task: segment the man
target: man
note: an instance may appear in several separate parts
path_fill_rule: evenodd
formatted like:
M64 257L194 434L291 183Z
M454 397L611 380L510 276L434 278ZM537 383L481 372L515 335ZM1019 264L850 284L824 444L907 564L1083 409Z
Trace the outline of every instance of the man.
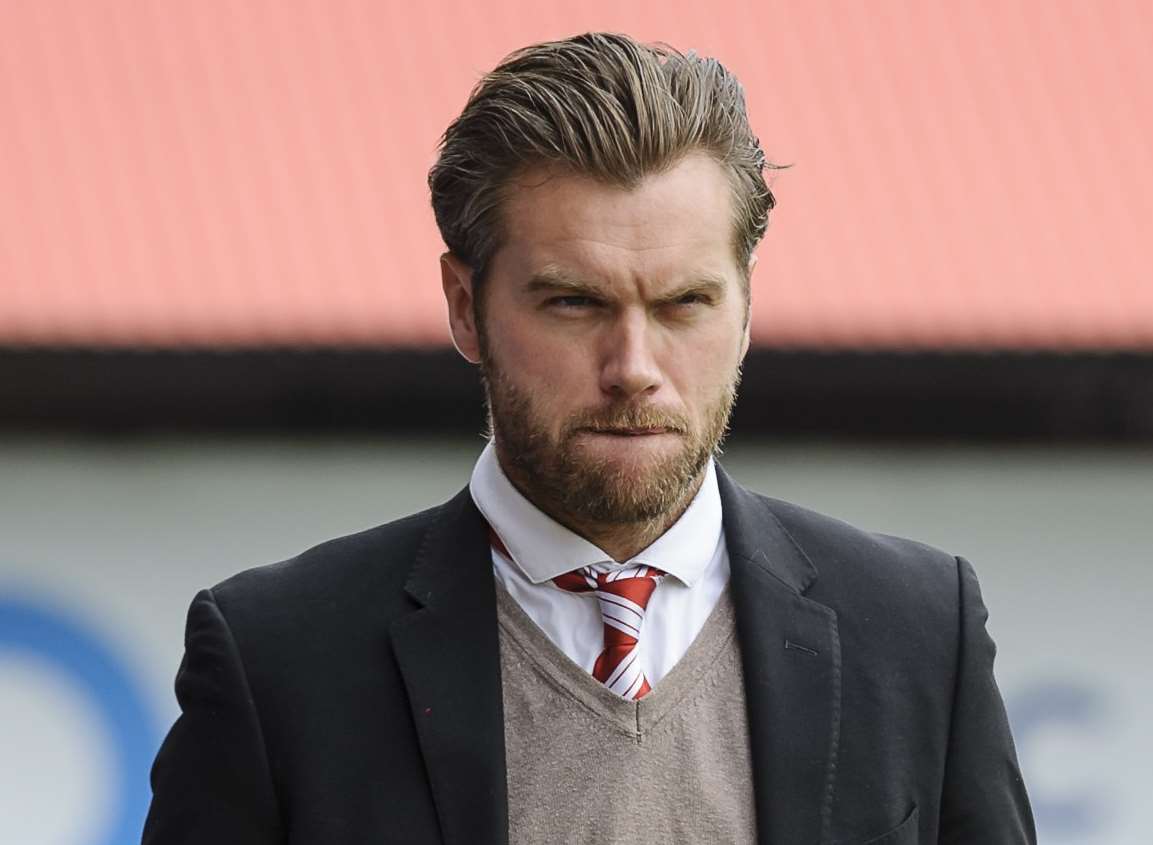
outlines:
M993 653L977 583L968 563L917 543L873 534L742 489L713 460L726 428L749 338L749 279L773 199L763 180L764 155L749 129L739 83L716 62L607 35L588 35L521 50L484 79L446 135L430 180L434 209L448 248L441 266L452 337L484 377L493 433L466 489L441 507L312 549L290 561L241 574L195 597L176 691L183 711L156 759L146 843L572 842L1033 843L1033 823L992 669Z

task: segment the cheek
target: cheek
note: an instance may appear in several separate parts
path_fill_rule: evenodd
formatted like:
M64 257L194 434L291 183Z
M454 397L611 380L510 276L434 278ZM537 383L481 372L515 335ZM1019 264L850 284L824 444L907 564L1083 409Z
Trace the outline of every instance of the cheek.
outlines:
M525 404L525 409L531 420L530 425L549 432L551 437L557 437L574 414L591 404L581 387L582 380L574 363L577 356L573 351L563 355L560 350L542 349L540 345L508 333L499 339L491 338L489 349L491 361L500 373L502 381L511 387Z
M674 370L671 375L683 395L698 404L712 401L720 391L733 380L740 358L739 338L734 340L730 334L706 342L684 346L674 353L672 366Z
M548 333L510 330L490 339L490 348L493 359L507 375L525 390L532 391L534 404L540 406L562 404L566 397L579 397L592 369L586 350L580 345Z

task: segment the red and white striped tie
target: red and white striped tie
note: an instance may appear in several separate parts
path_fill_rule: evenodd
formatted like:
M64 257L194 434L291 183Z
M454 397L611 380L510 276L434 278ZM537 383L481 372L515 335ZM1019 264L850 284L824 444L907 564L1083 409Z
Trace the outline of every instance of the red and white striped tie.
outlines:
M639 699L650 691L651 687L643 672L640 659L639 640L644 623L647 604L660 580L667 573L646 565L635 565L626 568L589 566L555 577L552 582L563 589L575 592L593 592L598 600L603 622L604 649L596 660L592 675L612 691L627 699Z
M594 665L593 676L617 694L629 699L640 699L652 689L643 673L638 646L648 601L665 572L654 567L639 565L624 568L595 565L581 568L551 579L557 586L568 591L594 593L598 600L603 622L603 648ZM511 554L496 532L490 529L490 540L493 548L511 563Z

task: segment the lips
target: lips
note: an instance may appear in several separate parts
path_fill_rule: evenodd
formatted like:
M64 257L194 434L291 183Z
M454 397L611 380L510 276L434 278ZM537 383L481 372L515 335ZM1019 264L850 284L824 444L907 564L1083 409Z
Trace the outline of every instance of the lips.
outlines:
M640 436L644 436L676 433L673 429L662 427L654 427L650 428L622 428L600 429L590 429L591 432L598 434L627 437Z

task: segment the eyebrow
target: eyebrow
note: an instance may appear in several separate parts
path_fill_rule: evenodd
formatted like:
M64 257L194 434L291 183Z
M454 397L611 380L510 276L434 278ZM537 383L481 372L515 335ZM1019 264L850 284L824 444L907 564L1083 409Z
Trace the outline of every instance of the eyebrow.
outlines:
M532 276L524 287L525 291L531 293L544 291L596 296L605 296L604 290L597 285L569 275L563 271L547 268ZM707 272L661 295L657 301L662 302L671 301L691 293L703 293L719 298L724 295L728 285L727 279Z
M710 274L703 274L679 286L660 297L660 301L673 301L688 294L697 293L706 294L718 299L724 296L728 286L727 282L724 278Z
M547 268L533 275L525 286L525 290L530 293L544 291L554 292L559 291L571 293L603 295L603 291L596 285L579 279L557 270Z

